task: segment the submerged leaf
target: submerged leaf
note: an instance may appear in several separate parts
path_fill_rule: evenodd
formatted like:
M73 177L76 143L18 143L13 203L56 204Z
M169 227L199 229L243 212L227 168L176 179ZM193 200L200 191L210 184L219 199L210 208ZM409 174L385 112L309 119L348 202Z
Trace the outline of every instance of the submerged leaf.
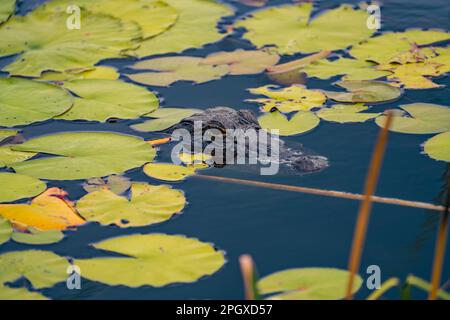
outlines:
M8 20L10 16L14 13L16 4L16 0L2 0L0 3L0 24Z
M77 80L64 83L64 87L72 92L77 96L74 100L74 104L71 109L57 118L65 120L84 120L104 122L111 118L126 119L134 119L139 117L144 114L151 112L158 108L159 102L156 95L142 87L121 81L109 80L87 79L89 80Z
M271 294L275 294L268 299L285 300L336 300L345 298L346 287L349 277L349 272L345 270L326 268L299 268L297 269L290 269L274 273L261 279L258 283L259 292L264 295ZM354 280L353 293L357 292L363 283L361 276L357 275Z
M106 257L87 259L76 259L74 263L81 268L83 277L90 280L112 285L123 285L131 287L138 287L146 285L160 287L174 283L192 283L205 276L211 275L221 268L225 262L223 253L215 250L213 246L188 237L160 234L151 234L147 235L134 235L115 238L95 244L94 247L98 249L126 255L128 257Z
M447 131L450 131L450 107L440 105L423 103L415 103L411 104L399 106L409 114L406 116L398 115L394 115L390 129L391 131L412 134L428 134L439 133ZM382 116L376 119L376 123L381 127L385 125L386 116Z
M449 132L445 132L435 136L425 142L424 147L424 152L430 157L436 160L450 162L450 130Z
M362 113L360 112L368 109L368 107L363 104L347 105L342 104L333 105L331 108L323 108L316 112L317 116L324 120L329 121L341 123L362 122L378 117L381 113Z
M46 185L45 183L35 178L18 174L2 172L0 174L0 184L3 188L0 188L0 202L12 202L21 199L26 198L30 198L39 194L45 191Z
M280 136L287 136L294 135L307 132L313 129L319 125L320 120L314 113L305 111L299 111L296 113L289 119L284 115L278 111L273 111L275 112L268 113L258 118L259 123L263 129L267 131L274 130L278 130Z
M120 227L130 227L145 226L165 221L181 211L185 207L186 200L182 192L171 188L170 186L155 186L143 183L133 183L131 187L131 198L129 199L123 196L120 196L107 189L95 191L86 195L77 202L77 209L83 217L90 221L95 221L105 225L115 224Z
M70 202L64 198L68 194L59 188L50 188L43 193L32 200L30 204L0 204L0 215L14 223L20 226L36 228L41 231L56 230L64 230L70 227L81 225L85 222L76 212Z
M153 112L143 116L156 119L145 121L145 122L130 126L135 130L145 132L163 131L173 126L178 123L183 119L193 115L194 114L203 112L198 109L176 108L160 108Z
M21 145L13 146L12 150L31 152L45 153L51 156L10 165L16 172L51 180L73 180L107 176L113 174L120 174L128 170L139 167L153 160L156 153L155 149L143 140L137 137L107 132L78 132L74 133L61 133L32 139Z
M185 167L187 166L176 165L168 163L151 163L144 166L144 173L148 176L157 179L165 181L180 181L191 175L195 174L196 170L193 166Z
M326 94L329 98L339 102L350 102L357 103L362 102L373 103L389 101L395 100L401 96L402 92L401 90L386 83L381 81L359 80L352 81L342 81L335 83L339 86L348 90L350 92L335 92L327 91Z
M99 191L105 189L109 190L118 195L123 193L128 190L131 186L131 180L123 176L112 175L104 179L100 178L94 178L90 179L85 183L83 185L83 189L88 192L92 192Z
M133 81L147 85L160 86L168 86L177 81L190 81L198 84L219 79L230 71L227 65L212 66L203 63L203 58L184 56L180 56L178 57L166 57L147 60L139 62L132 66L133 69L138 70L147 70L151 72L130 74L126 75Z
M310 22L310 18L313 8L313 4L308 3L297 5L288 5L277 7L272 7L257 11L252 14L244 20L241 20L236 23L236 27L244 27L248 30L243 36L259 48L269 45L275 45L277 50L281 54L293 54L299 52L308 53L317 52L323 50L332 50L343 49L351 45L359 42L371 36L374 31L367 28L367 20L369 16L365 11L354 9L348 5L342 5L335 9L324 12L314 18Z
M47 120L65 112L73 105L72 97L64 90L56 86L31 80L19 78L0 78L0 126L11 127Z

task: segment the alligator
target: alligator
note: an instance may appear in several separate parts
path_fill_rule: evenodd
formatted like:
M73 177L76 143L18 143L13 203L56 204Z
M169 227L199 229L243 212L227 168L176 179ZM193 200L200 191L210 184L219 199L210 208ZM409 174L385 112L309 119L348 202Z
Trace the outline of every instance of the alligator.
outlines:
M202 135L208 130L214 129L226 136L230 129L234 129L234 135L237 129L241 129L244 133L251 128L257 132L263 130L259 124L255 115L249 110L237 110L227 107L214 107L188 117L183 119L177 124L166 131L171 133L178 129L184 129L188 131L191 136L195 136L195 123L201 124ZM287 165L301 173L307 173L319 171L329 166L327 158L308 152L300 145L294 148L290 147L283 141L277 137L268 134L270 137L266 146L269 151L268 155L271 156L272 144L276 140L279 163ZM226 164L226 160L220 159L222 161L213 160L219 166ZM207 144L210 144L214 142L206 142L202 139L202 147L205 148ZM246 155L248 158L250 148L246 147ZM190 145L195 143L193 138ZM229 147L224 149L226 154ZM233 148L233 152L236 152L236 148ZM260 155L258 151L257 157ZM224 156L223 158L229 159Z

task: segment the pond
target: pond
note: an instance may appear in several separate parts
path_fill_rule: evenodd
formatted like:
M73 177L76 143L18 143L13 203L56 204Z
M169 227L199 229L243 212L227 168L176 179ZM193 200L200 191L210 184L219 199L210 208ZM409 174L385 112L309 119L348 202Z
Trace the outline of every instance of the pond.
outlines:
M148 286L133 288L125 286L111 286L82 278L81 290L68 290L65 281L41 292L53 299L243 299L244 294L238 260L240 255L247 253L252 255L261 277L287 268L322 267L346 269L348 261L354 228L360 203L356 201L212 181L190 177L183 181L169 184L183 191L188 203L181 214L165 222L143 227L122 228L91 223L66 232L63 240L55 244L40 246L39 250L48 250L63 256L86 258L100 255L90 244L113 237L134 234L163 233L173 235L184 235L212 244L225 253L226 263L218 272L192 283L170 285L159 288ZM272 176L261 176L258 171L246 166L227 166L223 168L210 168L205 171L207 175L260 181L297 186L362 193L370 159L379 130L373 121L348 124L322 121L318 127L306 133L283 138L289 143L300 144L329 159L331 167L319 172L302 175L284 171ZM374 204L359 274L365 279L367 266L379 265L383 280L396 276L403 280L410 274L426 279L430 279L439 214L427 210L382 204ZM446 162L433 160L421 152L421 144L435 135L431 134L414 135L391 132L376 194L380 196L433 203L437 201L443 185L442 177L447 169ZM247 90L274 83L265 74L250 75L230 75L217 80L195 85L188 82L178 82L168 87L146 86L158 95L162 107L178 107L204 109L219 106L258 111L258 104L245 102L256 97ZM450 30L448 0L417 1L389 0L382 5L382 31L402 31L411 28ZM143 119L110 121L105 123L82 121L50 120L19 127L25 140L44 135L71 131L109 131L139 136L147 140L158 139L163 135L154 132L146 133L136 131L129 127ZM417 102L449 105L449 76L432 79L443 87L424 90L406 90L398 100L374 105L370 112L378 112ZM250 42L241 38L243 31L239 30L220 41L197 49L189 49L182 54L203 57L213 52L255 48ZM86 194L82 187L84 180L48 181L48 187L58 187L67 191L71 200L78 200ZM130 66L136 62L135 58L103 60L100 64L117 68L123 81L131 82L124 74L130 72ZM329 79L307 78L308 89L337 90L333 84L339 77ZM255 9L233 1L225 1L235 7L236 15L222 19L221 26L230 25L239 17ZM356 4L360 1L315 1L315 13L335 8L342 3ZM157 184L161 182L147 176L138 168L127 172L126 176L132 180ZM0 246L0 253L29 250L29 246L10 241ZM17 13L25 14L44 1L24 0L18 4ZM171 144L161 145L156 158L158 162L170 162ZM450 255L446 254L442 282L450 280ZM364 284L355 297L362 300L371 293ZM8 65L14 57L0 58L0 68ZM414 298L426 298L426 293L414 291ZM386 298L399 298L395 290L386 294ZM288 3L292 1L272 0L269 5ZM282 62L303 56L283 56Z

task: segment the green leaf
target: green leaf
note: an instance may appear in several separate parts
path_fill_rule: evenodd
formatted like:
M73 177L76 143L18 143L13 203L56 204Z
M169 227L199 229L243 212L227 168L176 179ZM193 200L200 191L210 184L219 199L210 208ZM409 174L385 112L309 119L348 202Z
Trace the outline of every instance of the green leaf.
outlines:
M429 134L440 133L446 131L450 131L450 107L440 105L423 103L415 103L411 104L399 106L409 114L404 116L394 114L390 130L396 132L412 134ZM386 116L382 116L376 119L376 123L381 127L385 125Z
M313 8L313 3L305 3L298 5L286 5L278 7L272 7L257 11L251 14L251 16L237 22L235 27L243 27L247 29L247 33L243 36L259 48L269 45L275 45L277 51L281 54L310 53L325 50L332 50L343 49L353 44L357 43L370 37L374 31L367 28L367 20L369 16L365 11L354 9L348 5L342 5L335 9L323 12L311 20L311 15Z
M35 177L52 180L73 180L107 176L113 174L120 174L128 170L139 167L153 160L157 152L148 143L137 137L106 132L78 132L74 133L63 133L40 137L28 141L23 144L12 147L13 150L29 152L46 153L50 156L11 165L16 172L30 175Z
M35 245L46 245L56 243L60 241L64 238L64 234L59 230L41 231L33 228L29 228L29 233L19 232L14 232L11 238L16 242L24 244Z
M284 115L278 111L273 111L275 112L268 113L258 118L258 121L262 128L268 131L273 130L279 130L279 136L287 136L294 135L307 132L313 129L319 125L320 120L314 113L305 111L299 111L296 113L289 119Z
M450 162L450 132L444 132L426 141L424 145L424 152L430 157L436 160Z
M10 222L0 217L0 245L8 241L10 238L13 232L13 229Z
M142 87L121 81L92 79L90 80L77 80L69 82L65 82L63 86L75 94L78 98L75 98L73 107L69 111L56 118L66 120L84 120L104 122L111 118L126 119L134 119L139 117L144 114L151 112L158 108L159 102L156 95Z
M15 130L0 130L0 142L8 138L13 137L17 135L19 131Z
M46 187L45 183L35 178L23 175L11 173L1 172L0 175L0 186L9 186L0 188L0 202L11 202L19 200L25 198L30 198L35 196L45 191Z
M16 0L2 0L0 3L0 24L8 20L10 16L14 13L16 5Z
M60 88L53 85L20 78L0 78L0 126L11 127L30 124L36 122L47 120L65 112L72 106L72 98L67 92Z
M170 186L156 186L143 183L133 183L131 187L131 198L129 199L123 196L120 196L107 189L92 192L86 195L77 202L77 210L83 217L90 221L95 221L105 225L114 224L120 227L128 227L145 226L165 221L169 219L175 214L179 213L185 206L186 200L182 192L171 188Z
M203 58L184 56L179 56L175 57L165 57L141 61L132 66L131 68L137 70L148 70L149 72L130 74L126 75L132 80L142 84L156 86L169 86L173 83L179 81L190 81L198 84L218 79L229 73L229 67L226 65L215 66L203 64Z
M180 181L191 175L195 174L196 170L193 166L189 166L189 167L171 164L169 163L151 163L144 166L144 173L148 176L157 179L165 181Z
M97 67L85 70L86 69L76 70L71 70L64 72L51 72L53 71L44 72L41 77L35 80L49 81L58 82L78 80L91 79L113 80L117 80L120 76L120 75L115 68L107 66L97 66Z
M413 275L409 275L406 280L408 284L416 287L427 292L430 292L431 288L431 284L428 282L420 278ZM446 300L450 300L450 293L447 292L441 289L438 292L437 296L441 299Z
M381 113L359 113L369 108L363 104L346 105L344 104L338 104L333 106L330 108L323 108L316 112L316 115L320 118L327 121L342 123L360 122L364 122L371 119L378 117Z
M54 13L50 8L47 12L45 5L24 16L15 16L0 27L0 56L18 55L17 59L3 69L13 75L39 77L43 71L49 70L63 72L68 70L92 68L100 60L122 56L125 49L135 48L136 44L134 39L139 38L141 34L138 25L124 22L111 16L83 12L80 30L69 30L66 26L67 14L59 12Z
M83 184L83 189L88 192L92 192L99 191L103 189L107 189L118 195L123 193L128 190L131 186L131 182L128 178L121 176L116 175L112 175L104 179L100 178L94 178L90 179Z
M121 254L129 257L107 257L75 260L75 264L81 268L83 278L111 285L123 285L131 287L138 287L146 285L160 287L175 283L192 283L207 275L211 275L220 269L225 264L224 253L215 250L213 246L195 239L179 236L160 234L151 234L147 235L134 235L121 237L108 240L95 244L95 248Z
M4 167L9 165L27 160L35 156L36 154L37 153L15 151L11 150L10 146L0 146L0 167Z
M277 294L269 297L269 299L296 300L335 300L344 298L349 276L348 271L329 268L298 268L277 272L261 279L258 283L260 293L264 295L271 294ZM363 281L360 276L355 276L353 289L353 293L358 291Z
M350 91L348 92L333 92L327 91L326 95L333 100L341 102L351 102L356 103L360 102L375 103L395 100L401 96L402 92L400 89L392 86L387 83L380 81L362 80L358 81L356 80L352 81L340 81L335 84Z
M191 116L194 114L203 112L202 110L196 109L174 108L162 108L150 113L143 116L148 117L156 119L146 121L142 123L130 126L135 130L143 132L147 132L162 131L167 129L173 126L178 123L183 119Z
M234 13L230 7L215 0L164 0L171 6L175 8L179 15L176 24L165 32L157 36L141 42L139 47L135 53L140 57L160 54L180 52L192 48L199 48L207 44L221 40L226 35L217 31L217 25L222 17L230 15Z

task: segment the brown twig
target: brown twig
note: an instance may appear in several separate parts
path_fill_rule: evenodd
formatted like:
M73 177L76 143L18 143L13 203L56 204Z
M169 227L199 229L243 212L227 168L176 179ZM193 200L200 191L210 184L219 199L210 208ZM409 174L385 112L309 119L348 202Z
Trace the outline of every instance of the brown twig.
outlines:
M256 300L255 292L254 287L254 264L253 260L251 256L246 254L247 255L242 255L239 257L239 261L242 275L244 284L245 294L245 299L248 300Z

